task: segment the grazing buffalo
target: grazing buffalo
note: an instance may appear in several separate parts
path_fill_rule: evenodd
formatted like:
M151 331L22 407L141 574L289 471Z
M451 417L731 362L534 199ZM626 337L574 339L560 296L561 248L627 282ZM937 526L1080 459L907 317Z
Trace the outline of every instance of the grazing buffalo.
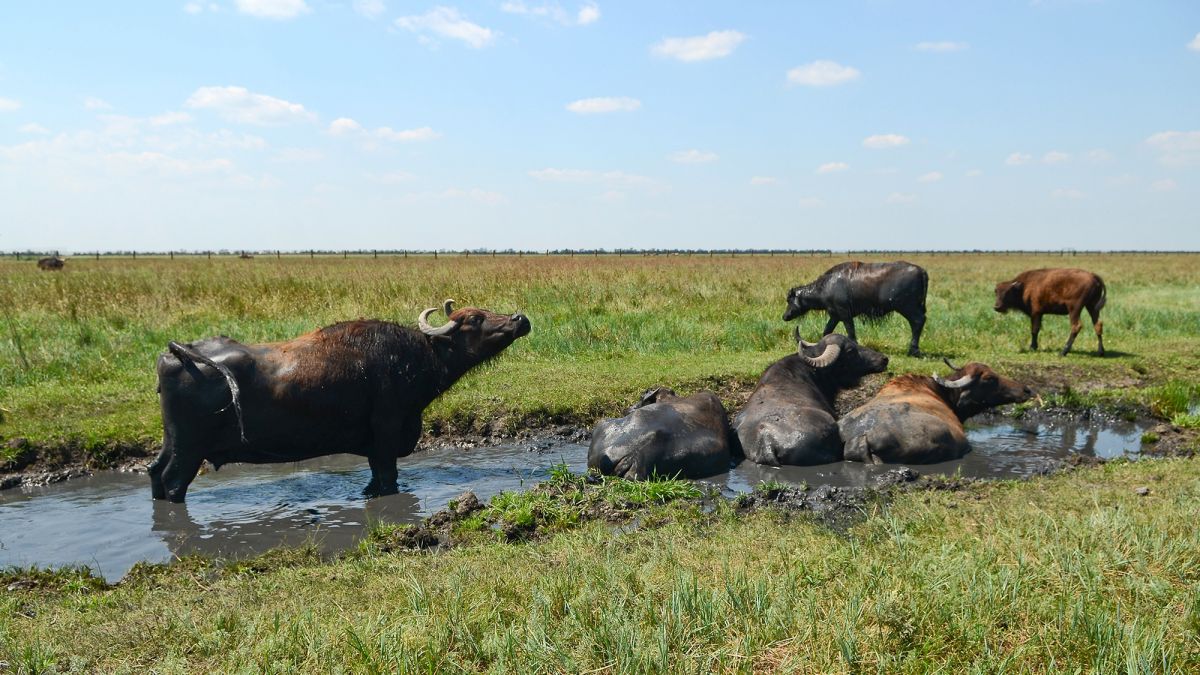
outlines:
M888 361L887 357L839 334L831 334L814 344L798 340L797 353L783 358L767 368L747 404L735 419L735 428L746 458L760 464L777 465L811 465L842 460L842 445L838 432L834 408L835 396L842 390L857 386L864 375L885 371Z
M1029 388L996 373L984 364L972 362L959 369L945 361L954 372L950 380L937 376L904 375L891 380L868 402L845 415L839 422L846 460L868 463L901 463L924 464L958 459L970 451L962 421L996 405L1026 401L1033 394Z
M1086 270L1049 268L1032 270L1021 273L1013 280L998 283L995 288L995 311L1004 313L1011 309L1023 312L1031 318L1031 350L1037 350L1042 316L1046 314L1069 315L1072 332L1060 354L1065 356L1070 350L1082 326L1080 319L1082 309L1087 308L1098 342L1098 355L1104 356L1103 337L1103 324L1099 318L1100 310L1106 305L1106 288L1102 279L1097 275Z
M703 478L728 471L731 460L731 429L725 410L719 398L711 392L703 391L687 397L679 397L671 389L657 388L646 393L639 402L629 409L625 417L601 420L594 429L588 455L588 466L608 475L615 475L633 479L644 479L652 475Z
M362 320L339 323L284 342L246 345L223 336L187 344L169 343L169 352L158 359L157 368L164 430L163 451L149 468L153 497L181 503L204 459L217 468L228 462L270 463L295 461L341 452L366 456L373 474L365 492L373 495L397 492L397 459L411 454L420 436L423 409L475 366L495 356L532 329L523 314L503 315L476 308L453 309L449 299L444 306L449 321L438 329L426 322L433 309L424 310L418 318L419 330L384 321Z
M854 317L863 316L869 320L881 318L891 312L898 312L909 321L912 337L907 353L914 356L919 354L919 341L926 319L926 297L929 277L923 268L903 261L884 263L866 263L855 261L835 265L810 284L794 287L788 293L784 322L799 317L812 310L825 310L829 318L824 330L825 335L831 334L838 322L843 322L850 338L856 340Z
M65 260L56 256L40 258L37 262L37 266L40 270L47 271L58 271L63 269L65 265Z

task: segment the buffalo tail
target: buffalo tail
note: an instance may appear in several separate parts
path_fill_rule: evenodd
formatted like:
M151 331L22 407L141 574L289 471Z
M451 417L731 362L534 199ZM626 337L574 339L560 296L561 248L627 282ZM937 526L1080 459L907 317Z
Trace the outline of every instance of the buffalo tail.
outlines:
M244 428L243 415L240 400L240 388L233 374L229 368L192 349L171 340L168 344L168 349L174 356L182 361L200 362L213 368L223 375L231 392L232 402L238 423L240 439L243 444L247 443Z

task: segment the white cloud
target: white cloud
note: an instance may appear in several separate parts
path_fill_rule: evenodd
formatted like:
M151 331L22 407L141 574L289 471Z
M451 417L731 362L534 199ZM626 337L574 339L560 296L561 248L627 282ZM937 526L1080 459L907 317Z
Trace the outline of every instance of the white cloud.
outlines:
M50 131L41 125L34 123L28 123L18 128L19 133L38 135L45 135L50 133Z
M1112 161L1113 157L1107 150L1101 149L1095 149L1088 152L1085 157L1089 162L1098 164L1105 163Z
M1151 191L1160 192L1166 192L1175 190L1177 187L1177 183L1172 179L1163 179L1155 181L1151 184L1150 189Z
M397 171L393 172L388 172L380 174L372 173L365 174L366 178L373 182L386 185L392 185L404 183L412 180L416 177L411 173L403 171Z
M751 185L772 185L777 184L780 182L778 178L770 176L753 176L750 180Z
M1159 161L1164 164L1174 166L1188 165L1200 162L1200 131L1167 131L1154 134L1145 140L1146 144L1159 152Z
M910 140L905 136L897 134L881 134L866 137L862 142L863 147L874 149L884 149L904 146L909 144Z
M917 177L918 182L927 183L939 182L944 176L940 171L933 171Z
M111 110L113 106L102 99L95 97L86 97L84 100L84 108L88 110Z
M1085 193L1077 189L1071 188L1059 188L1051 191L1051 196L1055 198L1074 200L1082 199L1085 195Z
M597 5L589 3L580 7L576 15L576 23L580 25L587 25L595 22L601 17L601 13Z
M1006 157L1005 164L1012 166L1018 166L1027 164L1032 161L1033 157L1030 154L1015 152Z
M414 142L434 140L441 137L441 134L428 127L396 131L388 127L381 127L374 131L375 135L383 140L395 142Z
M453 188L443 192L440 196L446 199L467 200L476 202L491 206L504 204L508 202L507 197L501 193L493 191L488 191L477 188L473 188L468 190Z
M649 177L616 170L603 172L590 170L547 168L538 170L532 170L528 172L531 177L540 181L566 183L599 183L630 187L652 187L656 185L656 181Z
M194 2L187 2L183 8L186 13L196 15L206 11L211 12L219 12L221 8L219 5L213 2L206 3L192 1Z
M245 87L229 86L208 86L197 89L183 105L188 108L212 110L226 120L242 123L264 126L277 125L303 121L315 121L316 115L306 110L303 105L266 95L250 92Z
M13 99L0 97L0 112L9 112L17 110L21 107L21 103Z
M1194 51L1200 51L1200 33L1197 33L1196 37L1192 41L1187 44L1187 49Z
M671 154L669 158L672 162L684 164L692 164L709 163L717 160L719 156L715 153L693 149L683 151L679 151Z
M915 47L918 51L944 53L949 52L954 52L966 50L969 46L967 42L939 41L931 42L919 42Z
M858 79L861 74L856 68L845 66L829 60L818 60L810 63L795 67L787 72L787 82L792 85L817 86L829 86L841 84Z
M184 159L157 152L144 151L142 152L113 152L104 157L115 167L164 174L191 174L230 171L234 164L229 159Z
M1041 161L1045 164L1058 164L1067 162L1070 158L1070 154L1060 151L1050 151L1044 154Z
M980 169L970 169L965 174L966 177L977 177L983 175L984 172Z
M893 204L911 204L917 201L916 195L907 193L893 192L886 199L886 203Z
M641 106L641 102L637 99L628 97L599 97L576 100L566 105L566 109L577 114L597 114L615 112L625 112L638 110Z
M184 124L192 120L191 116L185 112L174 111L151 117L148 120L151 126L167 126L180 124Z
M256 17L280 20L291 19L311 11L304 0L234 0L239 12Z
M329 124L328 132L332 135L337 136L360 133L365 129L356 121L350 118L342 117L334 120Z
M386 12L386 4L381 0L355 0L353 4L354 11L362 16L371 19L376 19Z
M291 163L297 163L318 161L324 158L324 154L321 151L313 149L289 147L280 149L271 159L276 162Z
M824 205L824 201L819 198L810 196L808 197L800 197L797 203L800 208L816 208Z
M850 168L848 164L844 162L829 162L821 165L817 168L816 172L820 174L825 174L845 171Z
M508 13L549 19L564 26L577 25L585 25L596 22L600 17L600 11L597 5L591 2L581 5L577 12L573 14L569 12L556 2L544 2L540 4L527 4L521 0L508 0L500 5L501 11Z
M424 37L427 32L437 36L460 41L475 49L480 49L494 43L499 33L470 21L455 8L441 6L437 6L423 14L400 17L395 20L394 25Z
M661 57L674 59L685 62L696 62L729 56L746 38L745 34L735 30L713 31L704 36L666 38L651 47L652 53Z

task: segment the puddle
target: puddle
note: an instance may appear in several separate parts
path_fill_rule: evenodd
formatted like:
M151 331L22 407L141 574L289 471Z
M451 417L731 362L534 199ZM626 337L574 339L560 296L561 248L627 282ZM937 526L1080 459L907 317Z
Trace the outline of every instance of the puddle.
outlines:
M574 472L585 471L587 446L567 443L546 447L526 444L473 448L437 448L399 461L399 494L366 501L360 492L371 477L364 458L340 455L281 465L233 465L199 476L190 488L185 506L152 501L146 474L109 472L43 487L0 491L0 567L87 565L112 582L120 578L138 561L160 562L191 553L225 557L252 555L277 546L313 542L327 553L355 546L370 522L412 523L444 507L449 500L470 489L485 501L503 490L520 490L545 478L551 466L565 461ZM956 473L972 477L1011 478L1036 474L1071 453L1107 458L1137 453L1143 427L1130 423L1082 423L1077 420L1018 421L995 418L967 428L974 452L955 462L912 467L922 474ZM748 492L761 481L852 486L870 486L875 475L895 467L842 463L811 467L765 467L743 461L726 474L705 480L729 493Z

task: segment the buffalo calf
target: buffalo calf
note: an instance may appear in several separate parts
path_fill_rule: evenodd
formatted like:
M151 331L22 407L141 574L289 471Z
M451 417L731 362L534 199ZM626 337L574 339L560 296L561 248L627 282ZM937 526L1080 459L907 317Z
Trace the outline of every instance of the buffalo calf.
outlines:
M1082 326L1080 318L1083 309L1087 308L1098 342L1098 355L1103 356L1105 352L1103 344L1103 324L1099 319L1100 311L1106 304L1106 288L1102 279L1094 273L1079 269L1031 269L1022 273L1012 280L998 283L995 288L995 311L1003 313L1013 308L1028 315L1031 321L1031 350L1037 350L1043 314L1068 315L1070 319L1071 333L1060 354L1065 356L1070 350Z
M904 375L891 380L871 400L847 414L840 420L839 425L846 460L868 463L935 463L960 458L970 450L961 421L992 407L1027 400L1032 394L1029 388L996 373L985 364L971 363L957 369L947 361L947 365L955 371L949 380L938 376Z
M615 475L633 479L644 479L652 475L703 478L728 471L731 460L731 430L723 405L715 394L705 391L686 397L677 396L671 389L659 388L647 392L638 403L630 408L625 417L600 421L594 429L588 455L588 466L608 475Z

